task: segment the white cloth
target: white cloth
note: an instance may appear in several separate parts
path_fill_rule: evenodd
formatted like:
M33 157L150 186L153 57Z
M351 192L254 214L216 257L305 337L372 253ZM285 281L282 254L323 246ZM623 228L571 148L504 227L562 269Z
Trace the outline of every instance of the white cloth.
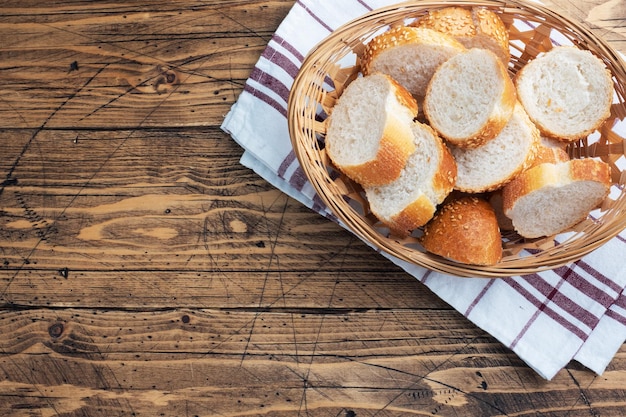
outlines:
M478 326L488 332L513 351L542 377L549 379L572 360L576 360L597 373L602 373L626 338L626 262L626 232L622 234L576 263L550 271L526 276L494 279L451 277L409 264L384 254ZM394 0L344 0L339 3L332 0L298 0L270 41L246 83L244 90L223 122L222 129L227 132L245 149L241 163L290 196L323 215L328 216L328 212L300 169L291 146L286 118L289 90L303 59L312 48L338 26L373 9L391 4Z

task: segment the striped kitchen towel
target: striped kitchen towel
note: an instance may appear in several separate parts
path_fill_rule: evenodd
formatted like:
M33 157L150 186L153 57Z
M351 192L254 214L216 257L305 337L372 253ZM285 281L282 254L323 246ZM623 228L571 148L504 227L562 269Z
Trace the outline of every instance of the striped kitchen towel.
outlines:
M626 264L623 260L626 253L626 232L616 237L578 262L549 271L531 275L493 279L477 278L458 278L427 270L384 254L478 326L488 332L513 351L542 377L549 379L572 360L576 360L597 373L602 373L626 338ZM330 0L298 0L269 42L250 75L243 91L223 122L222 129L246 150L240 161L285 193L319 213L332 218L301 170L291 146L286 118L289 89L306 54L333 30L348 21L374 9L392 4L393 0L344 0L340 3Z

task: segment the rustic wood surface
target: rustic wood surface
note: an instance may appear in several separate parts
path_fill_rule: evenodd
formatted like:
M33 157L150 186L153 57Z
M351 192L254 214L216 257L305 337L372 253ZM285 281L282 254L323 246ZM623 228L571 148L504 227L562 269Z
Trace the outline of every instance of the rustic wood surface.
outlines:
M511 352L437 298L419 283L334 224L318 216L281 193L238 163L242 151L219 127L272 33L293 5L294 0L117 2L5 0L0 5L0 335L0 415L13 417L50 416L390 416L394 415L623 416L626 409L626 345L618 353L601 377L572 362L550 382L541 379ZM586 23L621 52L626 52L625 0L552 0L545 3Z

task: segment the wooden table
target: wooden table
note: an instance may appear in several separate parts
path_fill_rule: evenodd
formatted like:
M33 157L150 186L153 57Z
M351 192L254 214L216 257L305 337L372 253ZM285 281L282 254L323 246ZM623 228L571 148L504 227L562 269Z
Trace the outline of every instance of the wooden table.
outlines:
M541 379L508 349L457 313L417 281L375 253L350 234L295 202L237 163L243 151L219 127L272 34L295 1L291 0L112 2L5 0L0 7L0 310L0 416L43 416L390 416L395 415L622 416L626 407L626 345L622 348L601 377L573 362L550 382ZM552 7L587 23L619 50L626 53L625 1L551 0Z

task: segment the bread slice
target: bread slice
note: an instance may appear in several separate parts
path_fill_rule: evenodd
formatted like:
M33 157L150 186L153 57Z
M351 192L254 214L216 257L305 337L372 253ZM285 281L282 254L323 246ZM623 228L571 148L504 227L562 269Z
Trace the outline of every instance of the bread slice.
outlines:
M514 85L505 67L495 54L485 49L474 48L454 56L440 66L432 77L428 87L423 106L424 113L433 128L452 145L468 148L478 147L497 136L507 123L512 114L517 101Z
M381 72L392 76L421 102L425 94L428 83L437 67L454 55L466 49L462 44L450 36L431 29L401 26L391 29L373 38L367 45L361 57L362 72L366 75Z
M387 184L397 179L408 158L415 149L411 125L418 112L417 103L410 93L388 76L383 74L375 74L365 77L359 77L349 84L335 105L329 117L329 122L325 140L326 151L336 167L352 179L364 186L370 186Z
M515 229L522 237L531 238L549 236L563 232L586 218L590 212L600 204L608 195L611 183L609 164L595 159L574 159L566 162L541 164L524 172L502 189L504 213L512 220Z
M601 60L588 51L569 46L560 46L552 49L529 62L520 70L515 79L518 96L529 115L544 135L568 142L574 141L587 136L598 128L610 116L610 107L613 100L614 88L610 73Z
M397 180L387 185L376 187L368 187L364 188L372 213L395 234L399 236L406 236L413 230L424 225L434 215L437 205L443 201L453 188L456 177L456 165L449 151L442 141L430 127L415 121L412 128L416 150L409 158L405 167Z
M467 48L479 48L488 49L495 53L506 66L510 61L509 40L509 32L499 16L491 10L477 6L470 9L457 6L450 6L439 9L432 9L425 15L412 24L417 27L430 28L451 35Z
M430 252L465 264L486 265L494 265L502 259L502 244L500 231L494 210L489 203L482 199L471 196L451 201L444 205L424 228L424 233L420 240L425 249Z
M463 148L451 146L450 150L456 161L458 170L458 175L455 188L461 191L472 193L480 193L498 189L511 180L518 174L529 167L532 163L540 143L540 134L525 112L521 104L517 104L509 121L499 135L482 146L475 148Z

